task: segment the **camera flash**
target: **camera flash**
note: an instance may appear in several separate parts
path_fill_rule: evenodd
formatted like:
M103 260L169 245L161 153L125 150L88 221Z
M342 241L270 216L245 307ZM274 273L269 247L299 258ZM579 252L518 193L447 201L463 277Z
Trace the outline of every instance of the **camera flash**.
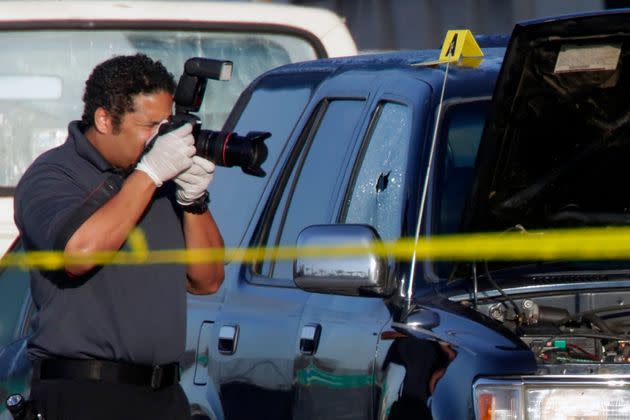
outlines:
M219 80L225 81L229 81L230 80L232 75L233 63L230 61L226 61L222 64L219 76Z

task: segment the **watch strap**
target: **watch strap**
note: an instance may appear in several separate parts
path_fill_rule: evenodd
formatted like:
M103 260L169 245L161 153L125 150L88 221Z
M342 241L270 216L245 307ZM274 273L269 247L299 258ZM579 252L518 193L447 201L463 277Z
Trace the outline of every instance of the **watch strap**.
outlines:
M208 211L209 195L208 191L205 191L203 195L191 203L186 205L180 205L183 211L194 214L202 214Z

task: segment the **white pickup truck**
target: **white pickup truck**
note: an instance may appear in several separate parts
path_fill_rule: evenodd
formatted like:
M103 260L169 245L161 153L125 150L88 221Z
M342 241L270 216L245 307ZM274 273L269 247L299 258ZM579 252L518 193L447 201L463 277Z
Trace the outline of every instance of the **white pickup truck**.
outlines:
M177 78L187 57L198 56L230 60L235 63L231 82L210 84L200 114L205 128L219 129L241 92L256 76L276 66L318 58L352 55L357 54L357 48L343 20L332 12L316 8L255 3L217 2L138 2L11 1L0 3L0 48L2 52L2 69L0 73L0 255L4 253L18 234L13 222L13 191L18 180L35 156L65 141L68 121L81 118L83 85L93 67L110 56L140 52L161 60Z

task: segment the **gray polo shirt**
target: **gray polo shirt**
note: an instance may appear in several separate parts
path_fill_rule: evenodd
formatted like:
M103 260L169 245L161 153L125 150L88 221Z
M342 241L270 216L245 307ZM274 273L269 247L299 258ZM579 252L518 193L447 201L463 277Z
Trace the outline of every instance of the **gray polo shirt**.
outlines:
M180 264L163 264L159 265L108 265L97 268L81 278L69 278L64 271L31 271L31 292L38 311L33 321L34 333L27 344L31 359L54 357L101 359L147 364L160 364L178 361L184 352L186 320L186 287L185 266ZM27 250L62 250L74 231L99 207L115 193L124 180L123 176L108 164L81 132L77 121L69 124L69 137L64 144L39 156L21 179L15 192L15 219ZM158 190L138 225L144 234L150 250L178 249L185 248L180 213L174 199L174 184L168 181ZM130 250L126 242L121 249Z

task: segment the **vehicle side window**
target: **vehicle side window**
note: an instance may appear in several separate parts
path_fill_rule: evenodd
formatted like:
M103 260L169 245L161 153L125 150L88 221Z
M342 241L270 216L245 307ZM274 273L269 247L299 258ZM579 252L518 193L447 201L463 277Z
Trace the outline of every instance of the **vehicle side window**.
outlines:
M459 230L466 202L472 186L473 174L478 149L484 125L488 105L488 101L475 101L473 102L452 105L446 112L441 135L442 143L440 156L438 160L438 177L437 184L439 191L435 214L437 223L436 232L442 234L454 233Z
M261 178L245 174L237 167L228 168L217 167L214 181L210 188L211 200L211 210L220 228L227 248L239 246L249 221L264 187L269 180L269 175L312 93L313 87L319 83L320 79L307 77L300 77L292 79L285 77L283 83L273 78L263 81L257 86L234 127L234 131L242 135L252 131L268 131L272 136L264 141L269 153L262 167L267 172L267 176Z
M26 307L29 303L29 275L27 271L17 267L8 267L0 270L0 348L1 348L20 338L26 330L22 324ZM14 252L19 249L13 249Z
M409 144L411 133L412 113L410 108L399 103L385 102L380 104L362 151L357 161L360 166L350 187L349 195L342 219L343 223L354 223L369 224L376 229L383 240L395 240L400 237L404 187L405 187Z
M434 234L451 234L459 232L466 207L466 203L471 191L477 154L489 105L487 100L473 101L453 104L446 108L439 138L440 142L436 162L436 178L433 184L434 194L432 209L432 230ZM434 274L439 278L448 278L451 274L453 263L445 260L432 263ZM418 282L419 288L423 282Z
M279 206L272 220L274 236L269 236L266 246L294 246L300 231L309 225L332 222L334 211L335 193L339 187L340 176L348 164L354 132L362 114L365 102L361 100L334 100L328 103L320 122L314 129L314 135L306 142L283 194L282 203L287 203ZM292 279L292 261L288 260L265 261L261 271L275 278Z

